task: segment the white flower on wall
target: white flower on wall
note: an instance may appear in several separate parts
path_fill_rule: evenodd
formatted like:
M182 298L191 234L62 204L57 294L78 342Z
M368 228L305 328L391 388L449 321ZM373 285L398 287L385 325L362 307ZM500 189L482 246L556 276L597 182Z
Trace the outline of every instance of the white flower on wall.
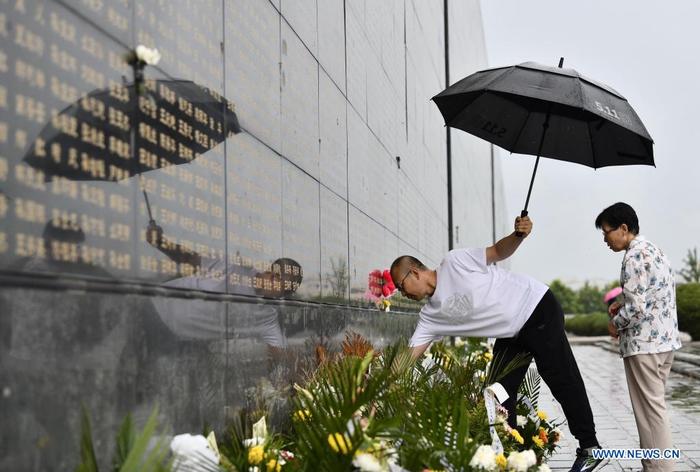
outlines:
M158 49L154 48L149 48L141 44L136 47L135 51L136 57L139 61L143 62L148 65L157 65L161 58L161 54L159 53Z

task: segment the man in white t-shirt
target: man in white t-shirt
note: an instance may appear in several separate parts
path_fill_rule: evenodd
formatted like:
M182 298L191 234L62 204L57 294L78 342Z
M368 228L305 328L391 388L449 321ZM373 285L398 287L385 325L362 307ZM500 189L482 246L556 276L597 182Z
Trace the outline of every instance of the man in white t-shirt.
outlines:
M494 356L503 367L521 353L534 358L541 376L563 408L570 430L580 443L576 461L570 471L589 472L602 463L591 456L591 449L600 447L597 441L592 413L584 384L564 331L563 313L559 304L547 286L528 276L514 273L493 265L511 256L532 230L532 222L527 216L515 220L515 231L488 248L455 249L449 252L436 270L430 270L413 256L400 256L391 265L391 274L396 286L403 295L414 300L428 299L420 312L416 329L410 341L414 358L420 357L432 342L446 336L495 337ZM518 389L529 365L523 365L498 379L510 396L503 404L509 411L509 425L516 427L515 401Z

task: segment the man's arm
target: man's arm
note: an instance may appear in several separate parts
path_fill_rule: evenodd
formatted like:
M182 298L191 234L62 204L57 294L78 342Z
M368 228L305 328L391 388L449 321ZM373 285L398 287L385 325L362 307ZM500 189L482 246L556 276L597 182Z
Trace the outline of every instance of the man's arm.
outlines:
M503 238L493 245L486 248L486 261L487 265L504 260L512 255L522 242L530 233L532 229L532 222L528 216L516 218L514 226L515 231L509 235ZM521 232L523 236L517 236L515 232Z
M195 269L201 267L201 256L195 251L170 241L163 235L163 228L151 221L146 231L146 239L148 243L160 251L173 261L179 264L188 264L194 267Z
M412 359L415 360L422 356L426 350L430 345L430 343L426 343L421 345L412 347L411 350Z

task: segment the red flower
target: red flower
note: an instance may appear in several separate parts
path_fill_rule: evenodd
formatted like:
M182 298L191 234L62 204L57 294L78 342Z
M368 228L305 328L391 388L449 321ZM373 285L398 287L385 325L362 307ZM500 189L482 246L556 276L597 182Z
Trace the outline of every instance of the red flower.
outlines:
M384 297L389 297L395 293L396 289L388 269L383 271L376 269L369 273L368 280L368 290L370 295L377 298Z
M382 273L378 268L369 273L368 282L368 287L369 291L373 296L378 297L382 296L383 292L383 280Z
M396 288L393 281L389 270L388 269L383 272L382 276L383 282L382 292L384 297L388 297L392 295L396 290Z

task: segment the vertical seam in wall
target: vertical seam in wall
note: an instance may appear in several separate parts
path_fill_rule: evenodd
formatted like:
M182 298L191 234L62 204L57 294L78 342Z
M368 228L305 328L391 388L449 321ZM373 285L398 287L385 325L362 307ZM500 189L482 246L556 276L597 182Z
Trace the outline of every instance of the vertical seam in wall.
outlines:
M319 286L319 295L323 297L322 255L322 244L321 199L321 130L320 123L321 119L320 96L320 48L318 32L319 28L318 17L318 1L316 1L316 45L317 51L315 59L317 63L317 121L318 141L319 173L318 196L319 200L318 209L318 214L319 254L318 278Z
M344 41L344 57L345 65L344 69L345 75L345 113L346 143L345 161L346 169L346 190L345 195L346 217L346 232L347 264L348 278L346 288L346 293L348 304L350 304L350 292L351 280L350 273L351 269L350 248L350 223L349 182L349 131L348 108L349 100L347 96L348 88L347 53L347 7L346 0L343 0L343 19Z
M224 161L223 165L224 171L224 263L225 293L229 292L228 278L229 266L228 208L228 170L227 163L228 159L227 144L227 139L225 138L223 143ZM226 1L222 0L222 41L221 46L223 70L223 77L222 92L223 97L227 97L226 90ZM225 326L224 342L225 346L225 379L228 374L229 370L228 364L230 356L228 339L229 339L230 320L229 303L224 302ZM228 397L227 381L224 381L222 386L223 402L224 409L223 414L226 415L226 400ZM224 123L227 117L224 113ZM227 127L223 128L226 132ZM223 103L222 106L227 106Z
M404 39L404 72L405 110L405 126L406 140L408 143L408 106L407 99L408 95L407 82L407 39L406 16L406 0L404 0L403 7L403 17Z
M140 204L136 203L141 200L141 196L139 195L141 188L141 175L139 174L134 180L134 186L132 194L134 208L133 217L133 228L138 228L138 224L140 212ZM130 48L135 51L137 39L136 30L136 5L134 1L130 1L131 9L131 43ZM133 254L140 255L138 245L139 243L138 230L132 246ZM130 104L128 112L132 120L135 107ZM138 160L137 151L136 149L130 149L135 160ZM135 143L136 139L129 142L132 147ZM130 129L130 136L136 134L137 130L135 130L132 134ZM86 20L86 22L91 25L93 23ZM132 128L136 123L132 123ZM133 78L135 81L135 76Z
M281 248L282 256L285 257L285 231L284 227L285 223L284 204L284 192L285 188L284 171L284 162L285 160L283 154L281 153L282 131L280 126L280 161L280 211L281 219L280 223L281 233ZM282 92L282 74L283 70L282 65L282 45L283 41L282 34L282 18L281 7L280 5L279 20L279 67L278 73L279 87L280 103L279 108L280 124L283 120L282 111L283 113Z

